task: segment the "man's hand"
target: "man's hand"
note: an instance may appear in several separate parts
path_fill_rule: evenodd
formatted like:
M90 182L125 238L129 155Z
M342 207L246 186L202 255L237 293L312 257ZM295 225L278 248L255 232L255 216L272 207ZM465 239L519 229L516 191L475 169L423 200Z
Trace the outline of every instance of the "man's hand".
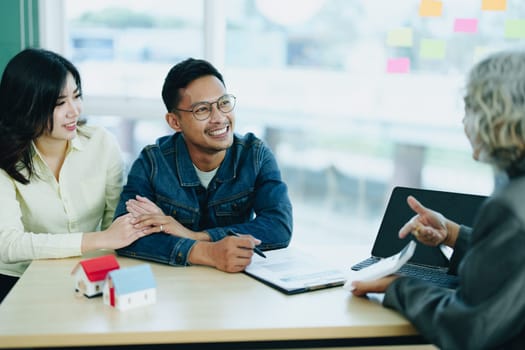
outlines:
M195 244L188 258L190 263L202 265L212 266L222 271L229 272L238 272L242 271L251 263L251 259L253 255L253 248L262 242L249 235L241 235L240 237L228 236L217 242L205 242L201 241Z
M134 218L133 222L135 229L140 230L147 234L161 232L180 237L188 238L196 240L202 240L209 241L210 239L209 235L205 232L196 232L188 229L171 216L165 215L161 209L153 202L147 198L137 195L135 199L131 199L126 202L126 209Z
M130 213L135 217L145 214L153 214L164 215L161 209L153 202L147 198L142 196L136 195L136 199L129 199L126 203L126 210Z
M194 240L211 241L209 236L205 231L198 232L192 231L181 224L171 216L162 214L143 214L133 218L132 222L135 228L148 234L157 232L161 232L173 235L179 237L194 239Z

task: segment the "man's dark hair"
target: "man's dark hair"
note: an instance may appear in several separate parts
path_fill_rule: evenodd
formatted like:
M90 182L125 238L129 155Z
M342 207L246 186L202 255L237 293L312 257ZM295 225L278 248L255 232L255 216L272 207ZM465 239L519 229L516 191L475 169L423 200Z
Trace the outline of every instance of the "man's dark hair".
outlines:
M201 77L211 75L217 78L225 85L222 75L219 72L212 64L205 60L199 59L189 58L172 67L166 76L162 90L162 98L168 112L172 112L174 108L178 105L181 99L179 89L187 87L191 82Z

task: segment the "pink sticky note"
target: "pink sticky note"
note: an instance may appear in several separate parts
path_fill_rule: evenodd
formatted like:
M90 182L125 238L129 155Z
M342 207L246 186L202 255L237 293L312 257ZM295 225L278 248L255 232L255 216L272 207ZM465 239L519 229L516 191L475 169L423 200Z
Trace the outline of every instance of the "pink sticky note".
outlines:
M410 58L406 58L402 57L404 58L396 58L388 59L387 66L387 72L390 73L409 73L410 69Z
M477 32L478 20L476 19L455 19L454 24L454 32L474 33Z

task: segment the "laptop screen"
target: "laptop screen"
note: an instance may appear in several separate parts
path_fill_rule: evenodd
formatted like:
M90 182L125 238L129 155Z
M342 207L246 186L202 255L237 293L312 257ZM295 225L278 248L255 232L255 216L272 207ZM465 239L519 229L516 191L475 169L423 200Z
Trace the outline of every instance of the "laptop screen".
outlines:
M423 206L441 213L449 219L461 224L472 226L478 210L483 202L487 197L479 195L403 187L394 187L388 203L372 251L372 256L384 258L391 256L397 253L412 239L412 235L408 235L405 239L399 239L398 234L400 228L416 214L408 205L406 200L409 195L414 196ZM410 262L429 266L448 267L448 260L438 247L430 247L419 244Z

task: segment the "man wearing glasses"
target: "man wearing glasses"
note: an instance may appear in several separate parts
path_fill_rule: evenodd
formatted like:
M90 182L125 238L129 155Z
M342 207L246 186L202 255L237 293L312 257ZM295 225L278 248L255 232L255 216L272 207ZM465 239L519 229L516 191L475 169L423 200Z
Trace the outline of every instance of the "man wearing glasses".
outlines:
M162 97L167 109L166 120L175 133L158 139L155 144L145 147L132 167L115 213L115 218L129 212L134 215L136 227L153 234L138 240L129 246L118 250L118 254L174 265L208 265L227 272L240 272L250 263L254 246L264 249L274 249L288 246L292 232L292 207L276 161L270 149L259 139L251 133L242 136L234 134L236 97L227 92L222 75L207 61L190 58L176 65L169 71L163 86Z

